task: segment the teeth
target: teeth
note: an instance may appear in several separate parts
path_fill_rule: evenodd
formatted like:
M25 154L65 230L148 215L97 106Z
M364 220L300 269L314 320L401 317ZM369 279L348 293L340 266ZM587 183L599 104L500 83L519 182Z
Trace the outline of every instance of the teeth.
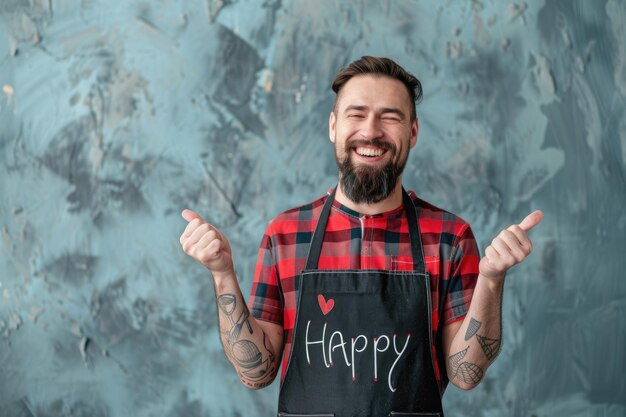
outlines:
M366 156L374 157L379 156L383 154L383 150L379 149L366 148L362 147L357 147L356 151L359 155Z

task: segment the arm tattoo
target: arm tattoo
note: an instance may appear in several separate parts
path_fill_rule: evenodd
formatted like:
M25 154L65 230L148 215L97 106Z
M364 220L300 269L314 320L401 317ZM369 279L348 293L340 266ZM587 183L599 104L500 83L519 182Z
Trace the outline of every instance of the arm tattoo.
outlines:
M481 347L483 352L487 358L490 362L497 354L499 350L500 346L500 339L494 339L483 336L477 334L476 337Z
M465 341L468 341L471 337L475 335L478 330L481 326L482 323L472 317L469 325L468 326L465 336Z
M263 333L263 348L267 353L264 355L259 348L256 343L250 340L241 338L242 332L245 325L250 335L254 333L253 328L249 320L250 314L248 307L245 303L236 319L232 319L237 307L237 297L233 294L222 294L217 299L219 308L227 317L230 323L230 329L222 332L227 343L225 349L228 356L241 368L240 376L252 381L259 381L274 371L275 357L270 348L267 340L267 336ZM270 384L263 382L245 382L249 387L261 388ZM266 356L265 360L262 359Z
M264 378L269 372L273 372L274 368L274 356L267 344L267 337L264 333L263 338L263 343L264 347L268 354L266 361L261 361L262 356L259 351L259 363L255 363L255 365L252 369L240 372L240 373L250 380L257 381Z
M229 337L229 342L232 344L239 340L239 337L244 324L246 324L249 332L253 334L253 329L249 321L250 314L247 305L243 304L243 309L236 321L232 317L237 306L237 300L234 294L223 294L218 297L218 304L220 308L229 319L231 326Z
M464 362L459 365L455 377L459 377L462 381L468 384L475 384L479 383L483 376L483 372L482 368L475 364L468 362Z
M468 347L463 350L449 357L449 361L452 371L452 379L458 378L468 384L477 384L482 379L484 372L479 366L473 363L465 361L466 362L461 362L467 354L469 347Z
M456 374L456 372L461 361L464 357L469 349L469 346L462 351L450 356L449 359L450 365L454 372L452 373Z

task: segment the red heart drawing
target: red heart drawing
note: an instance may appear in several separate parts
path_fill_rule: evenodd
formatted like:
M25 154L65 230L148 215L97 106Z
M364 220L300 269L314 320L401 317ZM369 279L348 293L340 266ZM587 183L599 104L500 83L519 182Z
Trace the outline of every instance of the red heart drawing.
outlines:
M321 310L324 315L326 315L333 309L334 305L334 299L330 299L326 301L323 295L319 293L318 298L318 302Z

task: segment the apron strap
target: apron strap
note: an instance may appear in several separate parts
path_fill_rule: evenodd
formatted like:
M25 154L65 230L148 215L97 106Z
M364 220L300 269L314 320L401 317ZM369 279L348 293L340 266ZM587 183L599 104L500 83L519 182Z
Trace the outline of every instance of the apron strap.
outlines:
M406 212L410 237L414 271L421 273L426 273L421 235L418 220L418 210L403 186L402 190L404 210ZM335 197L337 187L335 187L325 202L312 238L307 259L305 270L314 270L318 269L318 263L324 236L327 225L331 207Z
M336 186L327 198L324 205L321 213L319 217L317 225L312 238L307 259L305 270L312 270L317 269L324 235L328 221L330 211L336 192Z
M403 186L402 190L404 207L407 217L409 231L410 237L412 254L414 271L426 274L425 262L424 257L422 239L418 219L418 209L413 202Z

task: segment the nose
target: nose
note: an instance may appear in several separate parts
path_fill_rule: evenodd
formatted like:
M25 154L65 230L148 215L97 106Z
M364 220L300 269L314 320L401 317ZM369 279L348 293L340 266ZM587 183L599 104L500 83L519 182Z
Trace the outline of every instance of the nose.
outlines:
M380 120L374 115L369 115L363 122L362 127L361 125L360 133L363 139L370 140L382 137L383 135Z

